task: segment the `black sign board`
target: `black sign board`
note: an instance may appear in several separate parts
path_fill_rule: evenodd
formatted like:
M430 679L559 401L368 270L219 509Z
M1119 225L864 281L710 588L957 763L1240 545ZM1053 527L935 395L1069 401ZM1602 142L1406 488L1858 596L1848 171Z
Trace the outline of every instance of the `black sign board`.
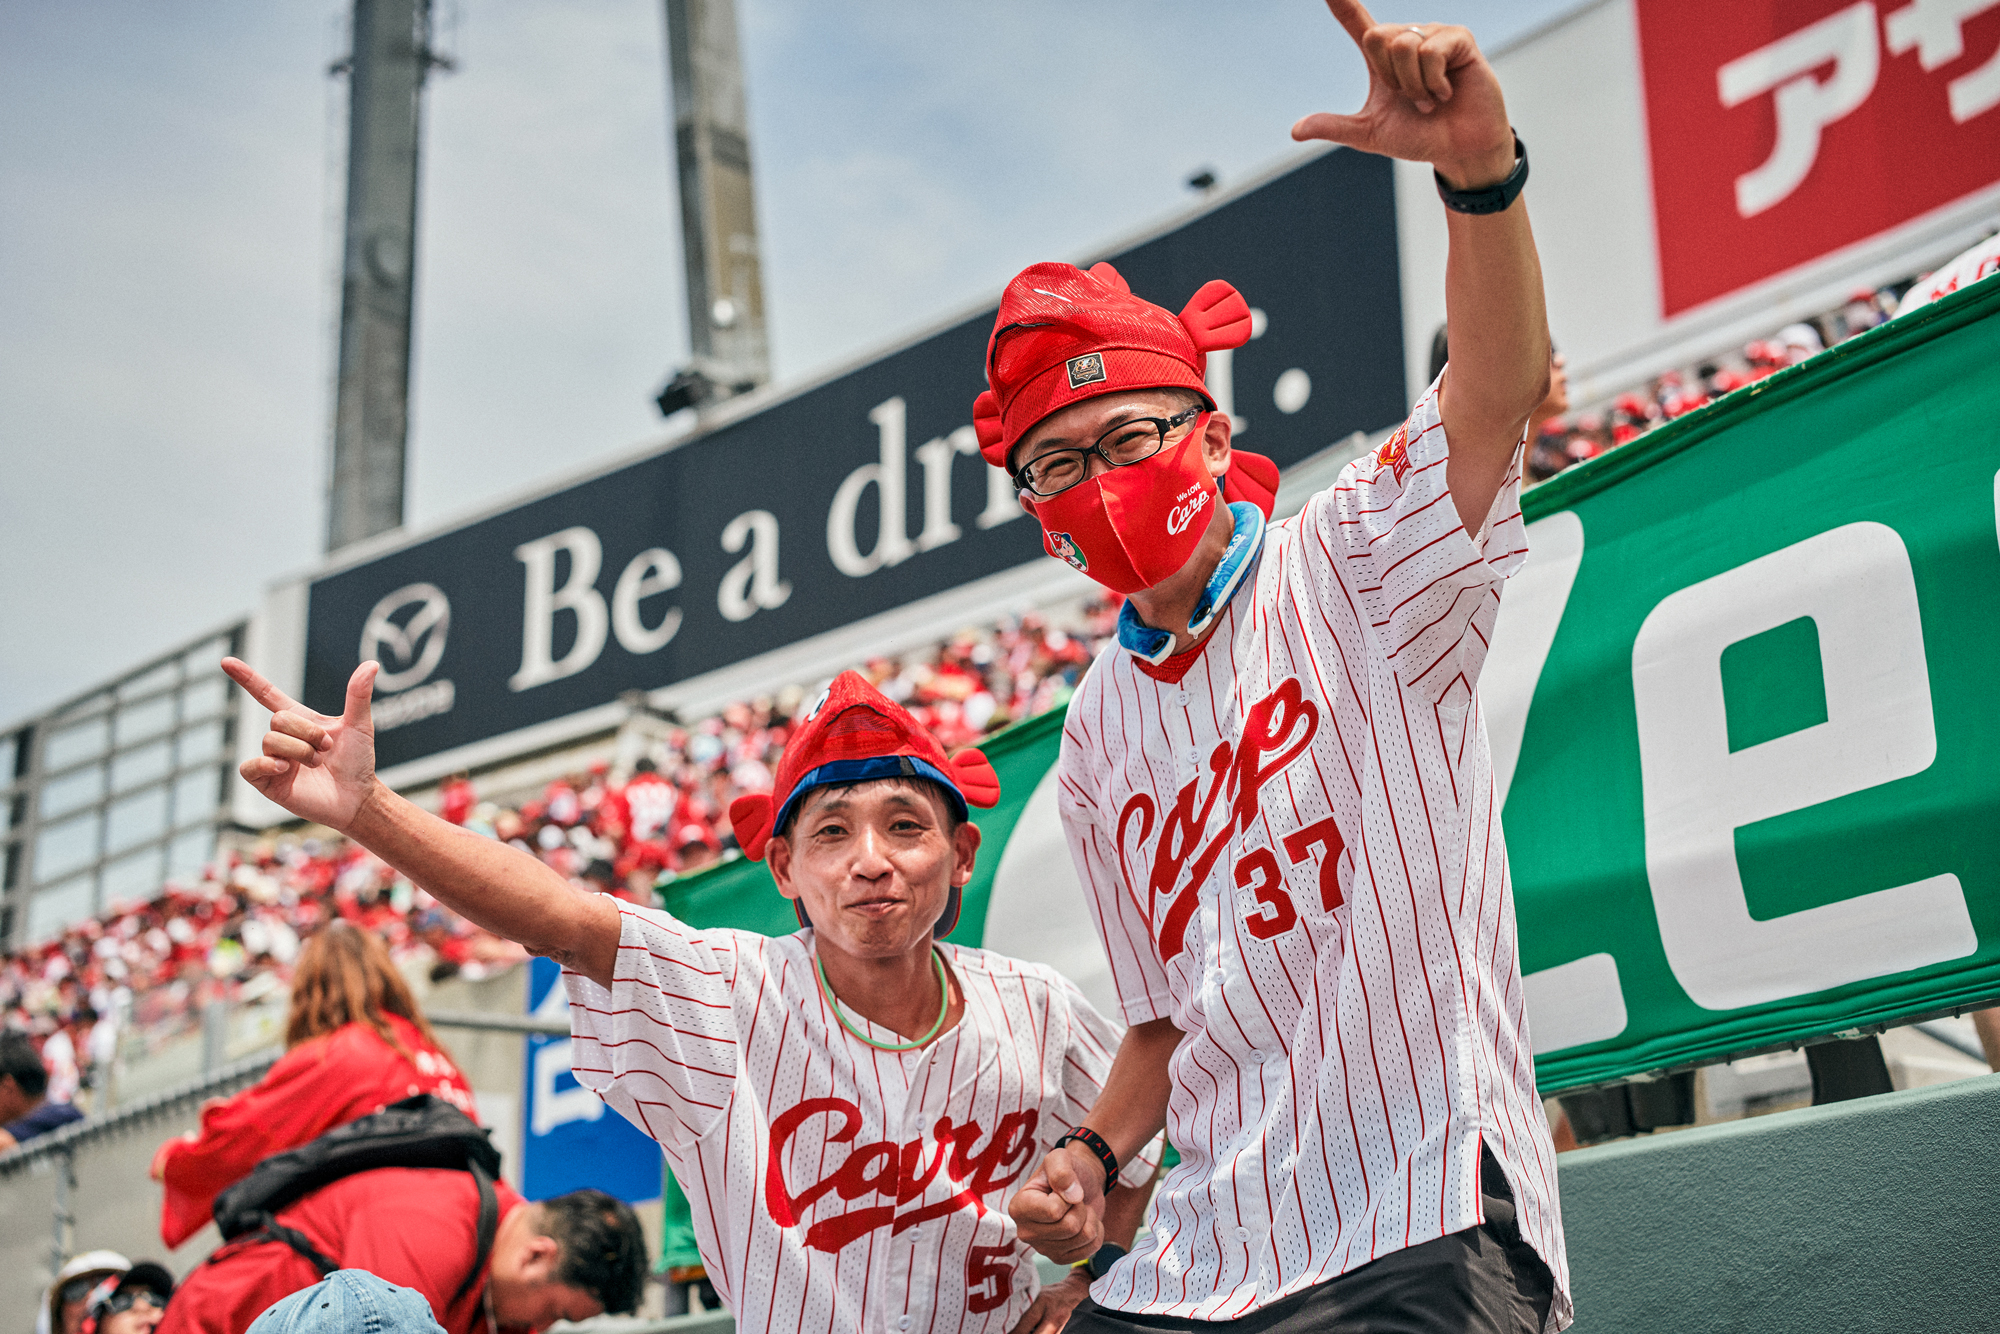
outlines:
M603 705L628 690L664 687L1038 558L1038 530L978 456L970 422L993 312L988 311L677 447L311 581L303 694L309 706L337 713L347 675L367 656L383 663L377 698L378 762L386 768ZM1393 184L1388 160L1339 149L1316 157L1168 232L1109 257L1139 294L1175 310L1207 279L1227 278L1262 315L1258 337L1226 358L1211 357L1210 383L1242 422L1238 442L1287 466L1354 432L1393 424L1406 407Z

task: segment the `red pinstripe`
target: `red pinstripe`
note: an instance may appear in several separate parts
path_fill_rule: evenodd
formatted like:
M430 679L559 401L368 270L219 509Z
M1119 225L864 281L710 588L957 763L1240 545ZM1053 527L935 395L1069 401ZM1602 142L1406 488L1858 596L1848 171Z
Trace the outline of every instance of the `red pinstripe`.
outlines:
M1100 1093L1117 1035L1067 983L1045 968L951 946L940 947L967 1003L960 1024L921 1052L881 1052L847 1036L829 1014L811 966L811 932L772 939L731 931L688 932L663 913L621 907L622 934L611 991L566 973L571 1003L573 1069L582 1083L658 1141L693 1202L697 1240L717 1286L746 1329L818 1332L879 1327L903 1311L924 1317L918 1328L1001 1332L1019 1318L1035 1288L1030 1254L1018 1244L1004 1205L1014 1186ZM952 1153L986 1152L1009 1113L1035 1115L1034 1141L1012 1162L1013 1183L995 1184L976 1211L960 1208L892 1233L886 1224L857 1236L833 1254L808 1247L806 1226L870 1204L866 1188L811 1191L797 1226L780 1227L765 1206L767 1187L783 1200L824 1181L856 1152L880 1143L905 1161L950 1163ZM1009 1301L970 1319L964 1278L972 1245L1016 1246ZM948 1203L965 1183L939 1167L929 1185L907 1198L888 1185L892 1211ZM846 1099L859 1121L838 1110L799 1117L773 1160L772 1122L808 1098ZM729 1046L732 1068L684 1059L691 1042ZM978 1128L973 1141L935 1142L933 1129L945 1122ZM1142 1155L1128 1173L1149 1176L1156 1155Z

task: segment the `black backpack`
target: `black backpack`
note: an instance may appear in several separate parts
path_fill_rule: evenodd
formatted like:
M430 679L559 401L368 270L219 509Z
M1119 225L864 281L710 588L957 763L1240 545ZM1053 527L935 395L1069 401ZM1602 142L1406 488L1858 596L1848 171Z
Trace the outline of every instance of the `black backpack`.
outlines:
M265 1159L246 1177L218 1195L212 1213L225 1241L255 1238L284 1242L315 1266L323 1277L341 1267L314 1247L305 1235L276 1221L277 1212L333 1181L361 1172L383 1168L441 1168L471 1171L480 1195L477 1248L472 1268L450 1301L454 1303L465 1295L484 1267L497 1230L498 1208L494 1184L502 1159L485 1130L455 1106L431 1094L418 1094L328 1131L303 1146Z

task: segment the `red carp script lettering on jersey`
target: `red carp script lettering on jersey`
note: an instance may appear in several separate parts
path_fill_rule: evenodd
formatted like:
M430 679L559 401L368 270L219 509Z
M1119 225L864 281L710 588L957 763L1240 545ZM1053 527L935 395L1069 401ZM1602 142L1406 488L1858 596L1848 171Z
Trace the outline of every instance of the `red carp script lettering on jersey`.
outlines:
M926 1165L923 1137L900 1145L887 1141L858 1146L819 1180L794 1192L786 1182L783 1166L791 1141L808 1121L820 1115L841 1117L840 1127L825 1136L827 1144L853 1141L864 1120L858 1105L841 1097L824 1097L804 1100L772 1121L765 1205L778 1226L792 1227L829 1193L846 1202L887 1197L892 1203L858 1206L811 1223L805 1236L808 1248L833 1253L879 1227L892 1226L892 1235L962 1209L984 1214L983 1196L1016 1181L1036 1154L1038 1111L1031 1109L1002 1115L983 1149L974 1150L985 1130L973 1119L960 1124L947 1115L932 1126L930 1159ZM948 1198L906 1209L936 1181L941 1169L948 1180L962 1188Z
M1198 902L1198 891L1236 831L1249 828L1258 811L1258 795L1266 781L1279 774L1309 746L1319 727L1319 706L1303 697L1299 680L1290 677L1250 709L1239 744L1218 743L1208 758L1212 777L1206 795L1196 807L1202 780L1199 774L1182 787L1159 832L1148 881L1149 901L1168 900L1163 915L1154 910L1159 925L1158 950L1163 962L1182 953L1185 930ZM1135 791L1120 812L1116 843L1128 888L1135 884L1126 860L1130 825L1140 821L1135 843L1142 848L1152 835L1159 814L1151 794ZM1219 796L1229 797L1226 822L1205 844L1200 843ZM1275 753L1277 758L1265 764L1264 756Z

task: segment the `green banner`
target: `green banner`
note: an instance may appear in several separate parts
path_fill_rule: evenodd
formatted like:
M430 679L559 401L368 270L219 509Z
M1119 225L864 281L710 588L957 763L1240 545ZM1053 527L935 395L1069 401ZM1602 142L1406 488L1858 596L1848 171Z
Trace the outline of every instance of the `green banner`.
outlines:
M1481 689L1513 872L1528 1006L1543 1094L1732 1056L2000 998L2000 370L2000 281L1984 282L1771 377L1528 493L1531 557L1507 589ZM955 939L1054 964L1114 1014L1108 973L1062 841L1049 777L1060 737L1058 712L1007 729L985 747L1003 779L1004 804L978 818L986 838ZM668 907L689 922L784 932L794 921L761 865L738 861L675 886Z
M1505 816L1540 1082L1545 1091L1726 1057L2000 997L2000 528L2000 283L1984 283L1817 356L1527 495L1532 560L1506 596L1483 691L1498 772L1512 770Z

